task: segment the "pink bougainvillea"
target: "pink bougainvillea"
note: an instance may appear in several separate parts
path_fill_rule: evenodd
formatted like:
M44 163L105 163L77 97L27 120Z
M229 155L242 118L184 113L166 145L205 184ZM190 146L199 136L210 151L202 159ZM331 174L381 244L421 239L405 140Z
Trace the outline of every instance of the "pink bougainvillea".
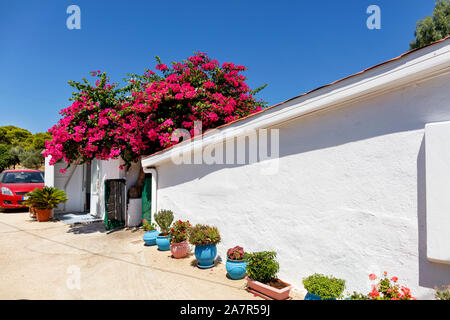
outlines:
M227 62L220 65L218 61L211 59L204 53L197 52L194 56L173 64L170 68L157 57L159 63L156 67L162 75L147 69L143 75L131 75L126 86L120 89L118 84L110 84L107 75L94 70L91 75L98 78L93 86L86 80L82 83L68 82L79 91L74 95L72 104L60 112L62 116L58 123L49 130L52 135L52 140L47 142L44 156L52 156L51 165L62 159L69 163L79 164L89 162L94 158L105 160L120 157L124 159L127 165L138 160L143 155L148 155L177 143L182 140L172 138L172 133L177 129L188 129L191 135L200 132L193 124L201 121L203 131L225 124L258 111L266 104L262 101L257 101L254 95L265 86L252 91L245 82L248 79L241 74L246 67Z

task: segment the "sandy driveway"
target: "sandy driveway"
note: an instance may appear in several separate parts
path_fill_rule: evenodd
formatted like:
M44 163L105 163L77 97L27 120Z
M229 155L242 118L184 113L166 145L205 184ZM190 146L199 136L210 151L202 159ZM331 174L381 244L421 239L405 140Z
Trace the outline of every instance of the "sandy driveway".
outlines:
M224 264L219 264L211 270L201 270L194 266L195 257L191 256L179 260L171 258L170 252L160 252L154 247L145 247L142 240L143 230L125 229L109 233L105 231L101 223L96 223L70 226L59 221L39 223L29 218L27 213L0 213L0 299L222 299L260 299L244 290L246 280L227 280Z

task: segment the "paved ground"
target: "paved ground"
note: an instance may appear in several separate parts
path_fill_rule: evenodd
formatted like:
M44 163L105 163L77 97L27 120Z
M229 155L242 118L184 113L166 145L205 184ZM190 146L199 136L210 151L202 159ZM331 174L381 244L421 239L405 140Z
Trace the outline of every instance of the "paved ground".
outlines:
M221 300L236 299L260 299L245 291L245 280L231 280L227 278L224 264L220 263L211 270L200 270L195 265L195 258L192 254L185 259L172 259L170 252L159 252L155 246L145 247L142 240L143 230L125 229L107 233L101 223L95 223L70 226L59 221L39 223L28 217L28 213L20 212L0 213L0 299L217 299Z

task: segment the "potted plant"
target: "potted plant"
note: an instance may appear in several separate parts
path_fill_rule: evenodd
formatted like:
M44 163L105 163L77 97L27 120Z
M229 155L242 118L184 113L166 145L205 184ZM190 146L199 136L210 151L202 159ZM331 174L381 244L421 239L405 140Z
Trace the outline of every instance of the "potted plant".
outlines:
M35 208L31 206L29 206L29 212L30 218L35 219L36 219L36 217Z
M398 284L398 277L394 276L389 279L388 274L385 270L383 277L378 278L375 274L369 274L369 280L374 281L379 279L378 283L372 285L372 291L367 294L367 295L355 292L347 299L352 300L417 300L417 298L413 297L409 288Z
M169 233L170 225L171 225L174 218L173 213L171 210L165 210L163 209L156 213L154 218L156 222L160 228L161 233L159 233L156 239L156 243L160 251L166 251L170 250L170 237Z
M146 232L143 237L146 246L151 246L156 245L156 239L159 233L156 228L156 224L154 223L150 223L145 219L143 219L142 223L143 221L142 229L146 231Z
M285 300L289 298L290 290L292 289L292 285L282 281L276 277L279 270L279 264L276 259L276 252L272 251L260 251L262 252L249 253L247 259L248 288L260 293L272 299L279 300Z
M247 263L246 258L246 254L243 248L239 246L236 246L227 250L227 256L226 269L230 278L234 280L238 280L244 278L246 273Z
M184 221L178 220L173 224L171 229L169 233L171 241L170 245L170 249L172 254L174 258L181 258L185 257L188 251L189 247L188 242L187 243L189 229L192 227L189 221Z
M37 219L36 213L36 209L34 204L36 201L36 197L37 193L33 191L36 191L36 189L32 191L31 191L26 194L26 199L23 203L23 204L28 206L30 215L31 218L36 219Z
M435 296L436 300L450 300L450 285L446 286L442 286L442 289L440 289L437 287L435 287Z
M214 261L217 254L217 250L216 245L220 242L221 238L217 227L205 225L198 224L190 229L189 236L189 242L193 245L195 245L195 256L198 262L197 265L199 268L204 269L212 268L214 265Z
M306 290L308 291L306 297L305 295L305 300L335 300L342 297L342 294L345 288L345 280L339 279L332 276L326 276L322 274L317 274L317 273L303 279L303 284Z
M64 202L68 200L67 196L65 192L57 188L45 186L44 188L40 189L38 188L28 193L27 194L28 199L24 201L24 204L28 206L33 208L36 215L37 220L40 222L48 221L50 219L53 209L59 204Z

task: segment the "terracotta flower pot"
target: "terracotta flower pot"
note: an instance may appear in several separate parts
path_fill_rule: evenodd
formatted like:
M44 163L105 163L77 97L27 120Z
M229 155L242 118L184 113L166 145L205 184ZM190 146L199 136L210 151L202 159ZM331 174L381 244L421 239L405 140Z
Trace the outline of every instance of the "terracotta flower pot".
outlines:
M268 297L273 299L276 300L285 300L289 298L289 294L293 286L280 280L278 280L278 282L283 284L286 286L284 288L280 289L267 285L257 281L251 279L247 277L248 285L249 288L261 293Z
M188 243L186 240L179 243L171 243L170 246L170 250L174 258L182 258L186 256L188 251L189 245L188 247Z
M29 207L29 210L30 218L36 219L36 215L35 208L33 207Z
M52 213L53 209L41 209L35 208L36 217L39 222L42 222L49 221L50 218Z

